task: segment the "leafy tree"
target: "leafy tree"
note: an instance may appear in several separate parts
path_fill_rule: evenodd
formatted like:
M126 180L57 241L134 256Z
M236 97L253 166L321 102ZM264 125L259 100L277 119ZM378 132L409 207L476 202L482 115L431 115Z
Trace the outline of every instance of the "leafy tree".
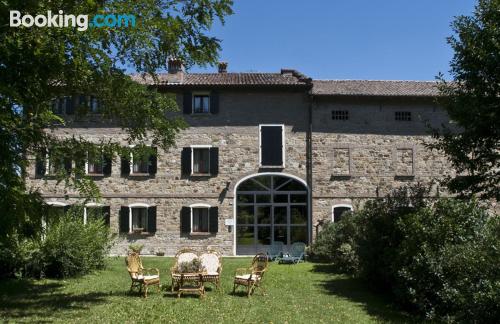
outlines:
M186 66L212 64L216 62L221 41L209 35L209 30L216 19L224 23L224 17L232 13L232 0L89 0L83 1L43 0L1 0L0 6L0 208L2 219L0 246L21 232L27 235L39 232L42 201L37 192L26 187L28 158L40 154L41 149L50 147L51 158L60 159L64 157L79 161L90 150L104 151L108 155L119 153L123 148L113 139L96 144L77 137L60 139L49 130L68 123L52 112L53 98L77 94L92 95L100 99L102 118L125 131L128 141L143 145L148 141L165 150L174 143L176 133L184 127L183 121L170 116L177 108L174 98L132 81L125 71L127 69L149 74L156 80L156 72L167 67L168 59L174 57L183 61ZM76 27L53 28L43 27L9 27L9 10L18 10L24 15L47 14L48 9L55 15L60 9L66 14L87 14L91 16L104 13L135 14L136 27L92 28L79 32ZM71 170L70 174L60 172L58 179L76 187L87 196L97 196L97 187L84 175L81 166ZM77 108L77 116L85 116L88 112L85 106Z
M457 177L447 179L449 189L464 196L478 195L484 198L500 198L500 61L500 0L480 0L476 8L473 16L458 16L452 24L453 29L456 34L447 40L455 52L451 65L451 73L455 82L446 82L440 74L440 90L442 94L440 101L460 131L454 132L447 128L432 147L442 150L446 153L457 171Z

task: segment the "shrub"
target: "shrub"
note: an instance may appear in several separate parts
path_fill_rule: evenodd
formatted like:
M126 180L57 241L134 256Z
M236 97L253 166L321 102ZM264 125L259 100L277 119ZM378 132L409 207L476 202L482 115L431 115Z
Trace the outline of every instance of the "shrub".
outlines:
M350 213L345 215L341 221L327 224L319 234L314 243L312 249L316 257L325 261L329 261L333 263L337 271L354 274L359 273L359 261L356 252L356 246L355 237L359 228L356 223L355 214Z
M429 318L474 322L493 322L500 317L500 217L490 217L486 210L478 206L475 201L467 202L451 199L444 199L429 207L422 208L409 216L398 221L396 226L404 238L399 247L393 266L395 279L393 290L397 298Z
M40 242L40 246L37 258L41 259L41 271L44 276L57 278L68 277L86 274L93 270L103 268L105 264L105 259L109 251L111 244L111 236L108 227L101 218L91 219L84 225L82 219L82 210L78 206L70 209L66 215L57 219L52 220L47 227L44 239Z

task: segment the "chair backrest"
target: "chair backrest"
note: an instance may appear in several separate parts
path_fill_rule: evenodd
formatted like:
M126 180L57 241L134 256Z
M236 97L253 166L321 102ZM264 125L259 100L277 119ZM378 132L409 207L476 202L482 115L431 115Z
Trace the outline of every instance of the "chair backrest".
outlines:
M181 264L187 262L191 262L195 259L198 258L198 254L195 250L188 248L183 249L179 250L175 256L176 262L176 267L177 271L181 272L181 269L179 268Z
M304 251L305 253L306 244L305 244L301 242L296 242L292 244L290 253L292 257L299 257L303 256Z
M200 258L202 266L208 274L209 273L216 273L221 267L220 255L215 251L208 251L200 255Z
M142 273L143 268L141 259L139 254L135 252L130 252L127 256L125 260L126 261L127 269L132 279L136 279L140 273Z
M270 247L269 249L269 253L272 255L277 255L283 252L284 246L283 242L279 241L275 241Z
M267 270L268 264L268 259L267 255L263 253L260 253L254 256L252 263L252 273L261 275Z

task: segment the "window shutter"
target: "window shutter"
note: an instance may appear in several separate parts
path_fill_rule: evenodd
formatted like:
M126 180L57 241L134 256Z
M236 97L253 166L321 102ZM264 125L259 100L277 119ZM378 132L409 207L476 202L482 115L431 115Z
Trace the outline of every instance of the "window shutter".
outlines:
M44 176L46 172L46 150L44 149L42 149L39 156L36 157L35 174L37 176Z
M150 155L149 160L148 173L151 175L155 175L157 172L157 150L156 148L152 148L154 149L154 153Z
M191 175L192 170L191 169L191 149L190 147L187 147L183 148L181 156L181 168L182 174L183 176L187 176Z
M181 233L187 234L190 233L191 229L191 208L189 207L182 207L181 212Z
M70 174L72 169L72 160L69 158L64 158L64 168L67 174Z
M213 114L218 114L219 112L219 96L218 92L214 91L212 91L210 95L210 112Z
M110 206L106 206L102 207L102 212L104 219L105 223L109 228L110 224Z
M112 159L109 157L104 157L104 159L103 172L105 176L110 176L112 171Z
M120 210L119 229L121 234L122 233L128 233L129 231L129 207L125 206L122 206Z
M121 175L124 176L128 176L130 173L130 162L129 158L122 156L121 159Z
M283 166L283 143L282 138L283 134L283 130L282 126L261 126L261 166Z
M73 115L74 113L74 106L73 101L71 96L64 98L65 102L65 110L67 115Z
M156 231L156 225L157 211L157 207L155 206L153 206L148 208L148 224L147 222L148 228L148 232L151 233L155 233Z
M211 148L210 149L210 173L212 176L216 176L218 174L219 164L219 150L217 147L213 147Z
M191 92L184 92L183 97L183 113L186 114L191 114L192 112L192 97Z
M218 231L218 207L211 207L209 210L209 231L212 233L217 233Z

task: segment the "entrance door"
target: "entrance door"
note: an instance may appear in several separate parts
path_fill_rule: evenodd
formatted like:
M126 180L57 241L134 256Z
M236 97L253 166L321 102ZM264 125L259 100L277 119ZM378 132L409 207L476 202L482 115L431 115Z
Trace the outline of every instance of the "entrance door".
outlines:
M282 241L286 249L295 242L302 242L308 244L308 223L307 188L300 182L292 178L281 175L258 175L241 183L237 188L236 207L236 254L241 255L250 255L260 252L265 252L273 242Z

